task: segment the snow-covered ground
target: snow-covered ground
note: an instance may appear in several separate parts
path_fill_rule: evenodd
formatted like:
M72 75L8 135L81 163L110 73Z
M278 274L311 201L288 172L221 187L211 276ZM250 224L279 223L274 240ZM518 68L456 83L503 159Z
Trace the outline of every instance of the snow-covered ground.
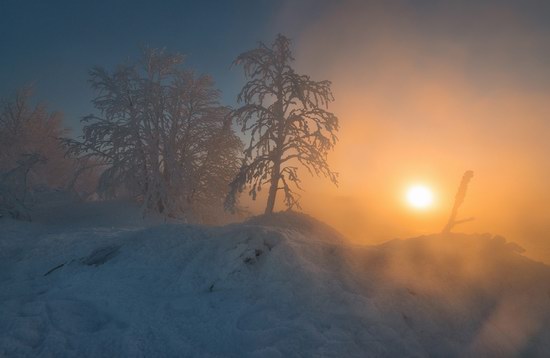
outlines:
M40 208L33 223L18 222L5 218L0 220L0 357L329 357L518 356L550 357L550 267L532 261L522 256L518 247L499 237L476 235L429 236L405 240L396 240L377 246L361 246L350 244L333 229L305 215L286 213L254 218L244 223L218 227L203 227L139 219L139 211L125 202L68 204L51 200L49 206Z

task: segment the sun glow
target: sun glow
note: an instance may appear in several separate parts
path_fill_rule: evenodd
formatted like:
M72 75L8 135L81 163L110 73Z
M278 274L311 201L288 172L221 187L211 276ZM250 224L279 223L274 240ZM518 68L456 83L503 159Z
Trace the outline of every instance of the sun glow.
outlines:
M423 185L415 185L408 188L406 195L407 203L411 206L417 209L427 209L433 205L433 193L431 189Z

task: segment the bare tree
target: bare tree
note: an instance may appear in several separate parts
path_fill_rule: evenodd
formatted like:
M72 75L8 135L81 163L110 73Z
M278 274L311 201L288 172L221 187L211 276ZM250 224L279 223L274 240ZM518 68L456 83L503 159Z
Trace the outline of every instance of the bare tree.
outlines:
M62 113L54 111L50 112L43 102L32 106L32 86L17 91L14 97L3 101L0 110L0 170L8 171L16 167L23 156L37 154L45 159L49 164L33 168L31 184L55 187L62 187L66 181L70 171L70 162L64 159L64 149L59 138L67 134L68 130L62 126Z
M64 188L72 174L73 162L64 156L65 150L59 138L67 133L67 129L62 126L62 115L58 112L49 112L44 104L31 105L32 87L17 91L13 98L4 100L0 108L0 208L8 211L12 217L31 219L28 209L29 200L34 189L39 187L46 188Z
M250 139L240 171L231 184L231 190L226 201L226 207L233 208L236 203L236 195L250 185L249 193L254 199L264 185L270 185L265 213L273 212L278 191L283 190L285 203L288 208L299 207L299 197L294 188L301 189L298 173L298 165L302 165L312 174L325 176L333 183L337 184L337 174L330 169L327 160L327 154L337 142L336 132L339 126L337 117L326 109L333 99L330 81L313 81L309 76L297 74L291 66L293 59L290 47L290 39L279 34L270 48L261 42L258 48L243 53L236 58L235 65L242 65L248 80L237 97L242 106L234 111L234 117L244 133L248 133Z
M454 204L451 211L451 214L447 223L442 231L445 235L446 234L450 233L454 226L467 222L474 220L474 218L472 217L465 219L458 220L456 219L458 212L458 210L463 203L465 199L467 192L468 185L473 177L473 171L469 170L464 173L462 179L457 192L455 198Z
M17 162L17 166L6 172L0 172L0 218L4 212L9 214L13 219L21 219L31 221L28 199L29 185L29 172L39 164L47 161L37 153L31 154L23 154Z
M205 219L206 209L216 206L223 208L223 200L228 190L228 183L238 170L242 144L228 123L229 109L219 104L220 92L214 88L212 79L205 75L196 76L192 71L182 68L184 57L180 54L170 54L163 50L147 49L138 63L119 66L113 73L101 68L94 68L91 72L91 85L98 93L93 102L101 114L84 117L84 134L81 141L69 141L71 153L81 158L93 157L107 168L101 176L100 187L105 194L117 195L124 191L142 201L144 211L155 211L168 216L184 217L189 220L194 220L199 216Z

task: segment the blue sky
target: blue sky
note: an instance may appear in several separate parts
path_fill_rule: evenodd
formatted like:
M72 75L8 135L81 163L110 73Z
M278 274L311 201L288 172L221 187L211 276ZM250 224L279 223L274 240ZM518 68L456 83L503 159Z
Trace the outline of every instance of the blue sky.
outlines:
M87 83L89 68L99 65L111 69L128 58L137 59L140 46L165 47L170 51L182 52L187 55L187 64L198 71L211 74L222 91L224 103L232 104L242 82L241 71L237 68L230 69L232 60L241 52L253 47L259 40L270 41L274 34L280 31L273 21L283 2L262 0L250 1L218 1L214 0L196 1L69 1L65 0L39 1L2 0L0 7L0 65L1 72L0 97L7 97L18 88L28 84L34 84L36 99L47 102L50 108L63 111L67 124L76 129L80 118L94 109L90 104L93 94Z

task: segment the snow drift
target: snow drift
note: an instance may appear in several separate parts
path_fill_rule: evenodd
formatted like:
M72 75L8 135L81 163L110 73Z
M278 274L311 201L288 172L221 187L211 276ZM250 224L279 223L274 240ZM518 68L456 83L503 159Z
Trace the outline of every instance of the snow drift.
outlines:
M521 256L519 248L500 237L476 235L429 236L406 240L396 240L374 247L352 245L331 228L305 215L284 213L254 218L245 223L219 227L167 224L139 227L129 225L130 220L114 227L113 210L110 220L91 219L100 224L94 226L73 217L73 224L62 224L63 220L31 223L21 223L5 219L0 222L0 356L13 357L191 356L210 357L261 357L476 356L548 356L550 352L550 268Z

